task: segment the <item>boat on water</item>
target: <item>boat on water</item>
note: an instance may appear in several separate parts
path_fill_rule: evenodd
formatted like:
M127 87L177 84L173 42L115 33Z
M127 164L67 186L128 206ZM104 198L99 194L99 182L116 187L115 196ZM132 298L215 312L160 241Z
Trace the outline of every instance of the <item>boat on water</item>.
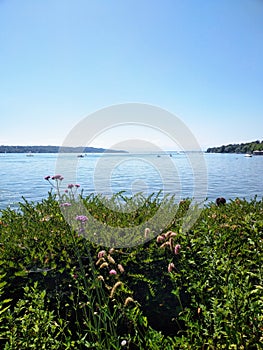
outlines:
M245 157L252 157L252 154L247 153L246 155L245 153Z
M263 155L263 151L262 151L256 150L258 151L253 151L253 155Z
M35 155L30 152L25 155L28 157L33 157Z

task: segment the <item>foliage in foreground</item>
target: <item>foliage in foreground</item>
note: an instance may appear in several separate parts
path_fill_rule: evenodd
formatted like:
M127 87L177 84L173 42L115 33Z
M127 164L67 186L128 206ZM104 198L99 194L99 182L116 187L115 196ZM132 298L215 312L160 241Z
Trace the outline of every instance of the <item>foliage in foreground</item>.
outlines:
M138 227L145 218L154 215L161 202L154 197L148 197L140 210L134 209L134 200L122 198L123 205L130 206L132 210L119 211L109 210L99 197L93 196L83 199L88 212L106 224L117 222L119 227L133 227L139 243L142 236L155 237L133 247L120 248L100 245L84 238L90 234L94 234L88 220L78 217L75 228L66 222L56 197L51 195L40 203L21 203L18 211L7 209L1 211L0 234L0 349L161 349L260 349L263 345L263 298L262 275L263 201L254 199L249 202L239 198L219 207L211 203L205 207L195 224L187 231L182 230L182 220L191 204L189 200L174 205L174 220L161 232L156 232L151 226L139 233ZM116 198L111 198L111 205L112 209L116 203Z

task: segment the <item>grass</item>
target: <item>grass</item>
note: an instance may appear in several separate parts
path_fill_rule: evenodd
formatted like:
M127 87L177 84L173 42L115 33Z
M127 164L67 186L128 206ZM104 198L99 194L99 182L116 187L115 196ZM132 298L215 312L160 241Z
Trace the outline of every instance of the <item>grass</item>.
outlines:
M192 202L188 199L179 203L167 198L160 199L158 195L145 198L139 195L128 199L121 193L109 199L100 196L78 197L72 191L59 197L50 193L46 199L39 203L22 202L18 210L5 209L1 211L0 226L0 349L9 349L171 349L261 349L263 345L263 292L262 279L263 201L255 199L248 201L237 198L221 206L210 203L203 209L193 225L185 231L183 223ZM75 214L83 215L83 207L88 220L77 219ZM67 201L71 203L70 207L60 206Z

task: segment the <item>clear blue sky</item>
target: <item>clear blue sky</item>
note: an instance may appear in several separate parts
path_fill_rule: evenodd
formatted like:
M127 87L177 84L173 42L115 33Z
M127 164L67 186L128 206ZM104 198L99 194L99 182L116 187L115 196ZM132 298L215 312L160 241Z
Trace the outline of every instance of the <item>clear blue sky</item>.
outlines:
M188 126L203 148L230 143L250 141L263 138L263 0L162 0L74 0L0 0L0 144L11 145L61 145L64 139L77 122L89 114L107 106L129 102L140 102L159 106L176 115Z

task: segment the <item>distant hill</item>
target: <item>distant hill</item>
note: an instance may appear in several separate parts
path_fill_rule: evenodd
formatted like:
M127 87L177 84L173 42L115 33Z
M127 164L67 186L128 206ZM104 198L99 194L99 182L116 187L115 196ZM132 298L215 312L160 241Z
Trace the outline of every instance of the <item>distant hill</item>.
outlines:
M258 139L257 141L247 142L249 143L232 144L224 145L217 147L208 148L206 152L209 153L252 153L255 151L263 151L263 140L260 142Z
M113 153L127 153L126 151L122 150L116 150L100 148L88 147L70 147L48 146L7 146L1 145L0 148L0 153L56 153L60 152L67 153L106 153L104 152Z

